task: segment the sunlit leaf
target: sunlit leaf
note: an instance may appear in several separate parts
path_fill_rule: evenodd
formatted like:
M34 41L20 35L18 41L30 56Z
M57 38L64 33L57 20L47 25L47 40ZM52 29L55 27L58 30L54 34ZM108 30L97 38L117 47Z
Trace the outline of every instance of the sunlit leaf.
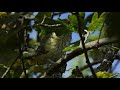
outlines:
M98 78L112 78L113 75L111 73L105 72L97 72L96 74Z
M100 30L103 24L105 19L106 13L103 12L98 19L94 21L91 23L90 24L88 28L88 31L91 31ZM94 14L94 16L95 16L95 15ZM97 18L97 15L96 16ZM94 19L95 19L95 18L94 17Z
M99 13L95 12L92 18L91 23L95 23L98 18L98 14Z
M62 50L65 52L77 49L79 47L77 46L70 46L72 47L67 47L64 49Z

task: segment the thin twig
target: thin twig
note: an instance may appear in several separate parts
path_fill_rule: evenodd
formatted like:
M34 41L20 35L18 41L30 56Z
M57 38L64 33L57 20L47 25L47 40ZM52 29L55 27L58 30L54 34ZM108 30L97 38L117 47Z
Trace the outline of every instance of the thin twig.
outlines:
M22 63L23 71L26 78L27 78L26 69L24 63L23 52L27 50L28 45L29 41L28 42L29 37L29 33L28 35L26 30L24 30L24 45L20 53L22 54L21 58L20 58Z
M13 66L20 57L21 57L22 53L20 51L21 51L21 44L19 40L20 40L20 30L17 34L18 42L19 47L18 45L19 49L19 52L20 52L17 58L15 59L11 65L5 72L2 76L1 78L3 78L8 74L6 73L10 73L9 72L12 68ZM21 26L20 24L19 26Z
M62 25L63 24L50 24L52 25L48 24L42 24L40 23L33 26L37 26L50 27L58 27Z
M22 64L23 69L25 77L27 78L26 69L25 67L23 58L21 58Z
M93 68L90 64L90 62L87 52L85 45L83 35L82 37L82 32L84 28L83 29L83 24L80 18L79 12L76 12L75 14L77 18L78 24L78 32L81 39L83 50L85 55L86 61L86 62L90 68L91 71L95 79L96 77L97 79L97 77Z
M26 48L26 44L25 44L22 49L21 47L21 43L19 42L18 41L19 45L19 54L17 58L15 59L11 65L5 72L2 76L1 78L3 78L8 74L6 73L10 73L9 72L12 68L14 64L15 64L17 60L22 58L23 71L24 69L25 71L24 72L26 76L26 71L24 67L24 64L22 56L23 56L23 53ZM20 40L20 32L18 32L18 40ZM27 41L27 38L24 39ZM25 43L27 43L26 41Z
M102 62L102 60L98 61L95 61L91 63L91 67L92 66L94 65ZM87 68L90 68L88 67L90 66L86 65L78 69L82 70L81 71Z
M98 60L100 61L95 61L91 63L91 66L101 63L103 60ZM86 65L80 68L78 68L82 71L90 66ZM116 58L116 60L117 60L117 59ZM118 61L119 61L119 60L118 59Z
M10 73L9 72L12 68L15 63L21 56L20 54L13 62L11 65L5 72L2 76L1 78L3 78L8 74L6 73Z
M102 26L102 27L101 27L98 39L98 43L97 41L96 45L97 43L96 47L99 43L99 41L101 36L102 30L104 26L104 22Z

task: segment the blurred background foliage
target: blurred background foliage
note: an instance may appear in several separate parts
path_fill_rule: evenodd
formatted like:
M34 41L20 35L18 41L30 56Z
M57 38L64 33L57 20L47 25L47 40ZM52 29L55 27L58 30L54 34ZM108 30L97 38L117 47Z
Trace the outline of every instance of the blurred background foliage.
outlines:
M74 50L78 48L80 43L80 38L77 40L73 42L72 41L74 38L73 33L79 34L78 33L78 25L76 16L71 12L0 12L0 77L2 76L7 69L9 67L19 54L19 51L20 47L24 47L25 41L25 35L24 31L26 31L27 35L32 33L33 31L37 33L37 35L33 38L29 37L28 39L27 50L23 52L23 57L27 57L33 56L33 57L31 58L25 58L24 61L25 67L29 78L36 78L41 76L49 67L52 64L62 57L67 53L69 53ZM89 34L85 43L88 43L92 41L107 37L111 38L112 37L117 37L118 40L120 40L119 31L119 21L120 17L119 16L120 12L94 12L89 15L88 14L86 18L86 12L79 12L83 24L85 29L89 32ZM72 74L73 70L77 65L80 69L81 68L88 64L86 64L84 53L74 58L67 63L66 72L61 75L65 78L69 77L76 78L78 77ZM116 47L119 49L119 41L117 45L114 44L108 45L88 51L91 63L97 61L101 60L102 61L105 57L105 56L111 48ZM10 71L6 76L7 77L14 78L25 77L23 70L21 59L18 59ZM89 68L85 68L82 72L84 77L86 77L91 75ZM108 74L104 73L106 75L100 74L102 73L97 73L97 74L101 79L102 75L104 79L107 75L112 78L112 73ZM64 13L68 13L68 14L67 18L63 19L61 18L62 14L66 14ZM57 16L56 20L53 18ZM34 56L35 54L39 54L36 56ZM95 68L99 65L95 66L93 67Z

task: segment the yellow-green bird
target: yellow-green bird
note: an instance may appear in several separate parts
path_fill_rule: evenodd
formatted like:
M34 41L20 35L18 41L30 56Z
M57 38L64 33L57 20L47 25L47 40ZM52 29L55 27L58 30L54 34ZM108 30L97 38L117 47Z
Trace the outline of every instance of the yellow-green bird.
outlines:
M33 61L33 64L43 65L43 67L45 66L45 71L47 67L46 66L50 66L49 65L54 63L59 59L65 54L63 51L64 48L70 45L71 39L71 33L69 33L59 36L57 36L55 32L53 32L47 35L40 36L40 46L38 47L36 53L39 54L32 59L34 60L31 60L31 64ZM63 72L62 70L61 72L61 68L60 68L55 75L55 77L61 77ZM62 69L64 70L66 69L66 65L65 63L65 67L63 66L64 68ZM38 71L40 71L39 69Z

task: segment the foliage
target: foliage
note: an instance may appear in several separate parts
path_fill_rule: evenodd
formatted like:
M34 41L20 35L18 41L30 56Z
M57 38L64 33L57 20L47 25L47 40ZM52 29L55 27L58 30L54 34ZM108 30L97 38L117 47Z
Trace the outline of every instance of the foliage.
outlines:
M2 18L8 15L7 14L6 12L5 12L0 12L0 18Z
M88 28L89 32L90 31L100 30L102 26L102 25L104 22L106 15L106 13L104 12L101 14L99 18L98 19L98 14L99 13L95 12L92 18L92 20Z
M69 12L68 18L64 19L60 18L61 15L65 13L66 12L37 12L35 16L34 12L0 12L0 77L5 78L3 77L10 78L23 78L27 77L32 79L34 75L38 78L42 76L45 72L49 74L50 73L54 73L45 77L49 77L54 77L53 78L60 76L65 72L70 72L69 79L70 77L77 78L84 78L88 76L89 77L91 72L92 71L87 68L91 67L86 62L86 55L88 55L88 59L93 66L97 64L99 64L98 66L93 68L98 78L111 78L113 75L112 70L110 74L109 72L111 67L112 66L104 67L108 65L106 62L104 66L102 61L113 63L115 59L119 59L119 55L118 53L120 44L119 43L120 38L119 33L119 12L94 12L90 15L88 15L85 19L85 12L78 12L78 16L77 16L76 12ZM82 34L83 39L87 41L83 43L83 46L80 44L82 39L80 35L80 40L79 40L72 42L70 41L75 37L73 36L72 38L72 33L75 33L73 32L80 34L78 35ZM101 39L107 38L108 37L110 41L111 39L115 37L117 42L112 42L111 44L106 42L106 44L102 46L100 40ZM36 39L30 38L30 35L33 30L34 29L37 34ZM83 25L82 26L81 30L86 30L90 34L86 37L85 38L86 32L84 31L80 31L79 29L79 25ZM90 47L92 41L94 41L97 40L97 43L94 44L93 48ZM99 66L106 68L102 71L99 70ZM65 71L66 65L70 67L68 68L70 69L66 70ZM55 20L54 18L55 16L59 17ZM84 44L86 44L86 48L83 48ZM67 63L67 62L71 60L71 63ZM78 52L80 51L78 50L83 50L82 52ZM87 54L84 54L86 50ZM77 21L80 20L80 23ZM71 72L75 71L75 73ZM73 53L73 55L70 54ZM69 68L71 67L72 69Z
M98 78L111 78L112 76L112 74L107 72L97 72L96 74Z

